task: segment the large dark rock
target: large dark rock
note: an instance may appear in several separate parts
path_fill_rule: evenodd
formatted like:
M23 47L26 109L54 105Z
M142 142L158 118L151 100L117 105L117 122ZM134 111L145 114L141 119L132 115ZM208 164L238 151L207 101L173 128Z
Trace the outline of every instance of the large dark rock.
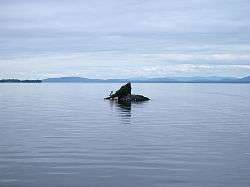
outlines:
M123 97L129 95L131 95L131 83L127 83L127 84L123 86L113 94L106 98L107 99L111 99L118 98L118 100Z
M150 100L150 99L142 95L135 95L131 94L131 83L127 83L127 84L123 86L118 90L114 93L116 94L112 94L108 97L104 99L115 99L117 98L119 102L139 102L146 101Z

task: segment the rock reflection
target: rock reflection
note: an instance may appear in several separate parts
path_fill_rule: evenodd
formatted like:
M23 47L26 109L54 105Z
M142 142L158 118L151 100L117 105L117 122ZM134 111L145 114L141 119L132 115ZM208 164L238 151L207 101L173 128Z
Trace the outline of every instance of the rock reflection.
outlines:
M131 102L117 102L117 104L121 109L125 111L129 111L131 114Z
M115 111L122 120L122 122L126 124L130 124L131 123L131 119L133 116L133 108L137 108L140 107L136 105L142 105L146 102L130 102L114 100L109 100L110 105L111 109L111 110L115 109Z
M122 121L122 123L127 124L131 124L132 109L132 105L131 102L119 102L116 100L110 100L110 106L111 108L115 108L115 109L120 117L121 117Z

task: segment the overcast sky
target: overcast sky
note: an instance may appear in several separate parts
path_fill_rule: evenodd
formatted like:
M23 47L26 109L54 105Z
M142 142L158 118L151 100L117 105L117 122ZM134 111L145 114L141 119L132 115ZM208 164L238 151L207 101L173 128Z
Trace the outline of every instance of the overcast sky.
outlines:
M235 76L242 77L250 74L250 0L244 0L110 0L0 0L0 78L41 78L63 76L79 76L93 78L118 78L141 77L190 76Z

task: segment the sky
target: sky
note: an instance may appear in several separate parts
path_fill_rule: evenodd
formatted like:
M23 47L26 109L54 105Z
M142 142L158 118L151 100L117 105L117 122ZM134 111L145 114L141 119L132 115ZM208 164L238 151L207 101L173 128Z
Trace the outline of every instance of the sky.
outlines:
M232 76L241 77L250 76L250 0L244 0L121 0L0 0L0 78L41 79L50 77L75 76L94 78L124 78L147 77L197 76Z

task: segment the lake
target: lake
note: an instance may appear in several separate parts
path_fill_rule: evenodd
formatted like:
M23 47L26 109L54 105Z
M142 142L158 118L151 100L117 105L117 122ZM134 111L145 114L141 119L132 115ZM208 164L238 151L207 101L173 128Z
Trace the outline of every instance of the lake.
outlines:
M125 106L103 99L112 90L118 89L121 84L41 83L43 84L0 84L0 187L7 187L70 187L133 187L216 187L250 187L250 84L132 84L132 92L150 97L152 100L144 103Z

